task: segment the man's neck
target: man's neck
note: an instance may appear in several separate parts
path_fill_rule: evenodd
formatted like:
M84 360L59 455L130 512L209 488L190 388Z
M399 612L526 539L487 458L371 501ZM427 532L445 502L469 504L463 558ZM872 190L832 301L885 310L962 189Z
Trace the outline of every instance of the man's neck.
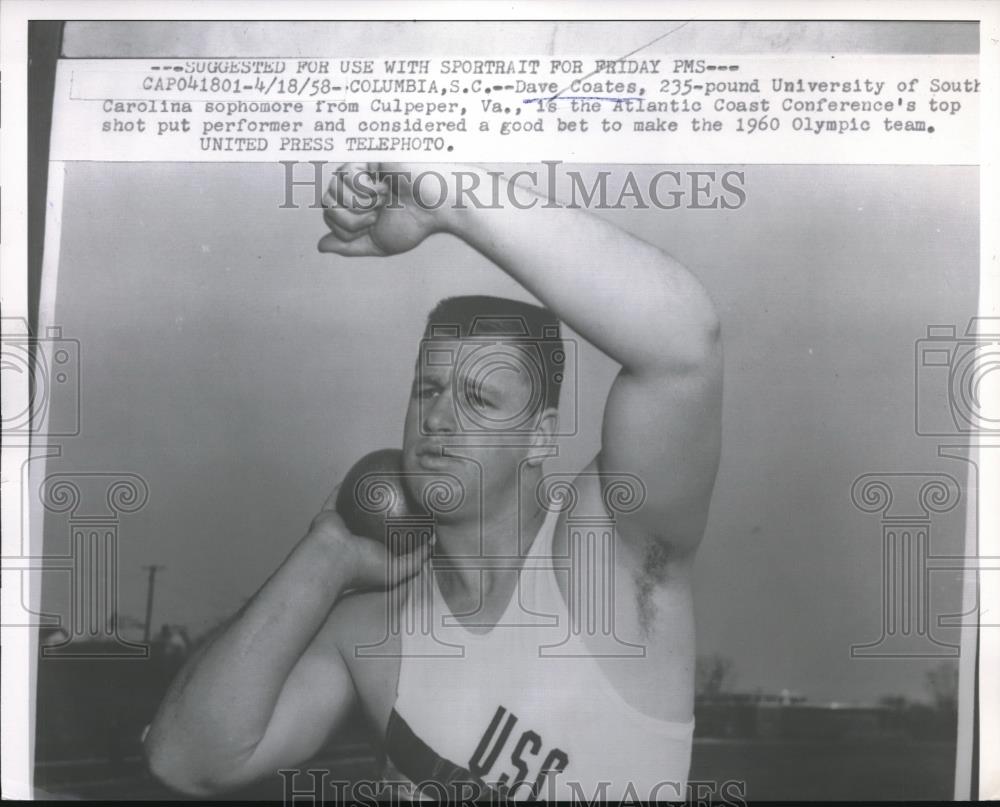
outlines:
M435 528L434 568L442 588L449 588L459 594L474 593L486 597L497 586L503 587L511 579L511 571L519 570L524 557L532 545L544 521L547 511L539 506L522 509L515 500L511 506L488 512L481 521L477 518L437 524ZM533 497L526 500L534 503Z

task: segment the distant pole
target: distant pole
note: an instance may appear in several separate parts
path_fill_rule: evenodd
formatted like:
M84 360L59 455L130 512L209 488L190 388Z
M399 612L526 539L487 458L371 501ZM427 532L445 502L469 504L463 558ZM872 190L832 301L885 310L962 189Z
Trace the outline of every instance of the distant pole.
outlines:
M143 568L148 569L148 574L147 599L143 642L148 644L151 637L152 615L156 574L158 570L164 568L163 566L154 564Z

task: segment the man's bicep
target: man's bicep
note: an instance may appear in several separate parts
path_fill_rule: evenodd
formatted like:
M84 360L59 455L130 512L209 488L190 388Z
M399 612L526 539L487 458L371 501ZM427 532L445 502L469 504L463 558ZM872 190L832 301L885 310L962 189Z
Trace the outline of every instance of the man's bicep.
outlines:
M349 713L356 700L355 688L346 664L340 655L332 636L332 619L328 619L291 671L279 696L264 736L244 766L241 777L246 783L274 773L284 767L293 767L316 755L332 732Z
M602 446L598 461L603 484L613 483L616 473L633 474L641 480L645 499L641 507L620 517L623 534L634 534L658 538L682 551L693 549L701 538L719 462L722 400L721 355L713 355L704 367L681 374L635 375L623 369L612 386L605 409L602 433Z

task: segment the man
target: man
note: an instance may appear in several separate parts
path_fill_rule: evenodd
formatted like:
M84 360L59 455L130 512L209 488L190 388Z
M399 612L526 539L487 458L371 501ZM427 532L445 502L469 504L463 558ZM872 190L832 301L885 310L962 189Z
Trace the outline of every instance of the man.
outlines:
M424 169L415 165L348 165L337 171L324 198L327 233L318 248L346 257L393 255L413 249L435 232L456 236L494 262L547 308L485 298L446 300L431 317L417 364L404 432L403 465L411 491L419 497L428 478L448 481L452 504L435 513L434 540L390 563L383 545L348 533L330 498L294 550L235 618L199 650L175 681L144 740L151 770L168 784L195 795L219 792L299 764L315 753L357 702L361 704L386 759L386 775L425 785L413 795L456 796L426 784L464 782L515 798L682 798L690 760L695 655L691 588L692 562L704 528L719 458L722 360L718 321L708 295L690 272L660 250L583 211L536 205L529 210L469 205L460 195L471 171L442 171L449 196L445 204L423 205L412 180ZM543 498L542 460L552 454L558 423L548 361L541 361L544 391L523 372L526 346L542 344L555 316L621 365L605 405L599 454L572 480L571 502L554 508ZM432 631L387 630L407 607L432 613ZM492 342L486 372L470 374L454 356ZM601 530L574 534L569 516L614 526L612 538L595 551ZM625 479L634 489L632 506L614 510L610 488ZM604 581L584 589L607 603L583 602L579 580ZM501 322L486 341L474 330L482 322ZM531 192L511 186L510 196L530 205Z

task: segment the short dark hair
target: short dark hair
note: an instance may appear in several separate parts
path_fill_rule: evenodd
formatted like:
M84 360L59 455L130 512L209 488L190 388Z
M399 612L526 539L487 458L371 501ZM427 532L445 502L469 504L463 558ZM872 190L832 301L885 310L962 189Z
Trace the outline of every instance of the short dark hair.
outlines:
M542 408L558 408L566 355L559 320L548 308L514 299L485 295L469 295L443 298L428 314L424 337L446 339L499 336L509 336L511 344L541 356L544 392Z

